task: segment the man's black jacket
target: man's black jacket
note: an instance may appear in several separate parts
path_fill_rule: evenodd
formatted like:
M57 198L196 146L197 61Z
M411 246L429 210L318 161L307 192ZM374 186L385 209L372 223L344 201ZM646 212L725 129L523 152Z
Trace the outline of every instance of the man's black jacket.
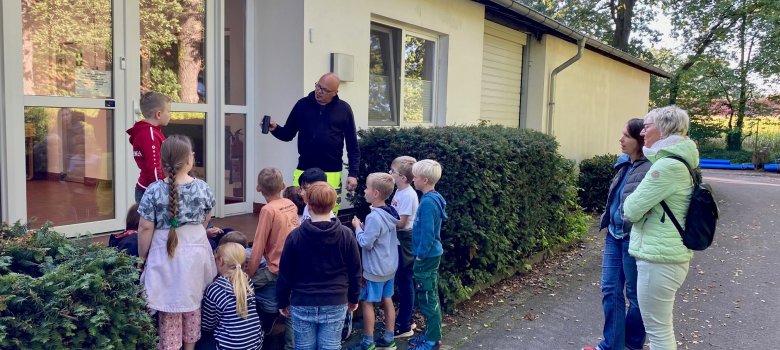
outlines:
M346 144L349 165L348 176L357 177L360 155L353 112L349 104L335 96L331 102L323 106L316 101L314 91L307 96L300 99L293 108L284 126L279 125L272 133L277 139L284 141L290 141L298 134L298 143L299 160L297 168L303 170L317 166L326 172L340 172L343 168L343 149Z

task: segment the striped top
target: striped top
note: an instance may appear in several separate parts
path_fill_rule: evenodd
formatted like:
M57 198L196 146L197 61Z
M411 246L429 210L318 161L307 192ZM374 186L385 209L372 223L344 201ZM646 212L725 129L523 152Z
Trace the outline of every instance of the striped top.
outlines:
M207 288L202 303L202 330L207 331L213 331L217 345L217 349L254 350L262 348L263 334L255 305L255 298L253 294L247 294L247 304L248 314L246 319L241 318L236 311L236 300L231 283L226 277L219 275ZM247 276L249 288L253 289L252 281Z

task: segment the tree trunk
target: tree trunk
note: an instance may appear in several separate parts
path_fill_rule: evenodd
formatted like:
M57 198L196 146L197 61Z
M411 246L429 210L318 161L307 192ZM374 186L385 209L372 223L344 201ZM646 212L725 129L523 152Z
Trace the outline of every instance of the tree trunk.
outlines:
M181 87L180 97L182 102L187 103L199 103L198 86L198 77L203 61L203 52L202 48L204 36L203 14L201 10L203 6L202 0L185 0L183 3L184 12L181 19L181 30L179 34L179 61L178 74Z
M727 141L727 150L740 150L742 147L742 130L744 123L745 112L747 99L747 91L748 87L747 83L748 63L749 57L746 57L746 50L747 42L746 37L747 15L743 14L740 22L739 35L740 54L739 71L739 84L740 82L739 97L737 103L737 118L735 127L729 131ZM743 8L744 6L744 0L743 1Z
M634 7L637 0L619 0L615 10L615 18L614 16L615 28L612 40L612 46L623 51L627 51L629 46L629 40L631 32Z

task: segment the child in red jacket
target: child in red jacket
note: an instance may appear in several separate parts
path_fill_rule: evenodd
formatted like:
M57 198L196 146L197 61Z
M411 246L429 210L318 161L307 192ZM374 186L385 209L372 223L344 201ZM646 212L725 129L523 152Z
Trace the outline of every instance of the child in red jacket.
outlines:
M135 123L127 132L130 136L129 140L133 150L133 156L140 170L140 174L135 187L135 202L139 203L147 187L156 180L165 179L165 175L162 168L160 150L165 137L160 128L169 124L171 116L170 107L171 100L168 96L155 92L147 92L141 97L140 106L144 119Z

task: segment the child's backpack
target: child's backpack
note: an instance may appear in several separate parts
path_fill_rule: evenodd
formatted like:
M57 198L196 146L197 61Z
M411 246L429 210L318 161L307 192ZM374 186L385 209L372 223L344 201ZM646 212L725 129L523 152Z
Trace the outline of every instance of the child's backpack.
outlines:
M685 229L682 228L665 201L661 201L661 205L679 232L686 247L693 250L704 250L710 246L714 238L715 229L719 215L719 210L716 202L712 194L711 186L701 181L700 174L695 173L687 162L682 158L678 156L668 156L668 157L682 162L688 170L694 182L694 186L688 211L685 223Z

